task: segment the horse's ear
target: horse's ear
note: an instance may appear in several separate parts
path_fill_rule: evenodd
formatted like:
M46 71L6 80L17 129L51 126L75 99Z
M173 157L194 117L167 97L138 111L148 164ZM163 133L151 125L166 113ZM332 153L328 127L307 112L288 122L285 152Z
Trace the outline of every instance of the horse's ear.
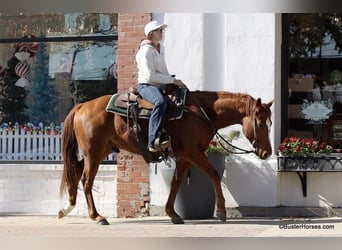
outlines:
M269 109L272 105L274 101L274 100L271 101L266 104L266 105Z
M262 103L261 100L261 98L258 98L256 101L256 107L260 107Z

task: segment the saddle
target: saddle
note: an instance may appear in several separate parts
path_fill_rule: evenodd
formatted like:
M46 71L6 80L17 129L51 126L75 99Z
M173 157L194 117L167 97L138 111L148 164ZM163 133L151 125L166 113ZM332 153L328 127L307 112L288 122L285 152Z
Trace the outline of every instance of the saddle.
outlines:
M111 97L106 107L106 111L127 117L127 126L130 127L129 120L132 119L132 127L143 156L147 163L154 162L158 162L168 157L169 147L170 143L167 143L165 147L161 147L163 157L155 158L155 156L147 150L147 144L141 135L141 131L138 119L149 119L154 105L141 97L135 88L130 88L127 93L115 94ZM175 120L181 118L184 110L183 106L185 103L187 89L178 88L167 94L169 102L168 103L168 107L165 113L164 119L164 125L162 131L160 131L156 139L155 143L162 145L162 142L169 139L167 132L165 121L168 120Z
M113 95L109 101L106 107L106 111L118 114L122 116L131 116L129 110L131 105L136 105L137 109L138 119L149 119L152 110L154 105L141 97L137 92L136 88L130 88L127 93L118 93ZM179 88L173 91L167 95L169 99L168 109L166 112L168 120L173 120L180 119L182 116L184 111L183 106L185 102L186 94L186 89Z

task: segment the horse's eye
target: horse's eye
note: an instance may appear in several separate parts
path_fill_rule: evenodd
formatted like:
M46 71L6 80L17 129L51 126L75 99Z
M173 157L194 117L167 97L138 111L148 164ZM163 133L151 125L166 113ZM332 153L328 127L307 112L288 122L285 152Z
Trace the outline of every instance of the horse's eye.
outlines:
M257 123L257 127L260 128L263 126L263 122L262 121L258 121Z

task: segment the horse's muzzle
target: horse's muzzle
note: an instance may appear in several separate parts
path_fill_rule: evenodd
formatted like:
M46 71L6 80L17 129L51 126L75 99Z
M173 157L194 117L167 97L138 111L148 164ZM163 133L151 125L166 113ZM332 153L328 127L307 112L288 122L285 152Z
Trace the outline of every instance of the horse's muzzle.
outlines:
M267 150L265 150L261 148L256 148L255 152L257 156L258 156L262 159L264 160L268 158L270 155Z

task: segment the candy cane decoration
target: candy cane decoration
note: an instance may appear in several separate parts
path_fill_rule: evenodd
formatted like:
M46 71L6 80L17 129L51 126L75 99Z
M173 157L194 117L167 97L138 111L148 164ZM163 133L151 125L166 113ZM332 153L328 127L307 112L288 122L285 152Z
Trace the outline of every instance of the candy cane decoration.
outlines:
M19 62L15 67L15 73L20 77L15 84L15 85L19 87L23 87L27 86L29 82L27 78L30 72L30 67L27 61L30 57L32 57L38 52L39 48L39 43L35 42L29 43L22 42L24 43L18 43L18 49L16 53L14 55L19 61ZM32 39L35 36L31 36Z

